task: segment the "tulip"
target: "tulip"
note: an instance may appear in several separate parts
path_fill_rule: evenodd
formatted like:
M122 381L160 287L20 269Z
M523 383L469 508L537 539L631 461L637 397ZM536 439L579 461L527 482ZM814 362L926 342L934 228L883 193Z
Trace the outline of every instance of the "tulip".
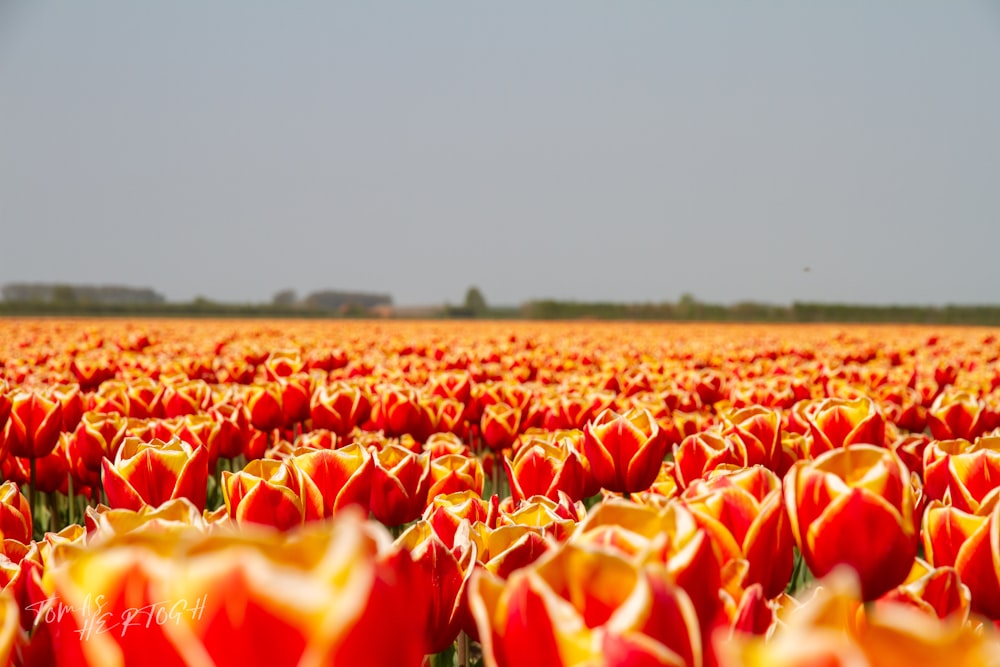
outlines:
M477 570L470 585L470 606L481 639L485 663L490 667L581 665L585 664L702 665L702 655L697 618L685 591L668 583L658 565L638 566L619 555L593 548L569 544L528 567L514 572L506 582Z
M952 618L942 621L906 604L886 602L875 605L867 611L861 605L860 587L851 571L838 570L821 581L810 599L788 613L771 638L738 634L730 641L717 642L720 667L800 667L804 665L841 665L845 667L892 667L903 664L949 667L959 665L970 667L991 664L1000 645L993 631L976 628L960 619Z
M927 425L928 418L927 409L922 403L921 394L915 389L907 386L895 385L884 385L877 393L878 400L887 419L894 423L899 427L913 433L920 433L924 431Z
M825 452L853 444L867 444L882 446L885 440L885 421L873 400L863 397L852 400L840 398L828 398L812 405L806 416L813 439L811 444L810 453L814 458Z
M671 582L685 589L691 599L703 631L708 632L718 612L720 603L719 590L729 584L730 570L723 570L723 561L717 553L719 547L706 529L699 525L693 513L681 503L671 502L660 508L635 504L618 499L608 499L593 508L573 535L573 542L591 544L617 551L631 558L664 564ZM730 561L736 553L726 554Z
M398 526L417 519L426 507L431 480L430 457L426 454L417 454L395 444L388 444L380 450L372 449L373 469L371 488L370 507L375 518L387 526Z
M946 390L937 397L928 412L928 424L932 437L939 440L956 439L973 440L986 432L989 427L988 414L983 400L967 392L951 390Z
M244 359L239 357L217 356L213 361L213 368L220 383L231 383L247 385L252 383L256 374L256 366Z
M505 403L499 402L485 406L482 413L480 426L483 440L489 449L498 452L511 446L519 433L521 421L521 409Z
M685 437L674 449L675 473L678 483L685 488L720 466L732 466L741 467L747 465L747 451L743 440L737 436L724 434L719 426Z
M439 432L431 435L424 444L423 450L433 459L448 455L460 455L464 457L470 457L472 454L470 447L459 437L453 433Z
M428 522L444 543L450 547L455 546L455 537L464 521L467 521L471 526L481 522L491 529L496 527L498 501L487 502L471 491L435 496L425 509L422 517L424 521Z
M473 385L471 374L467 371L443 371L431 375L428 381L428 389L432 395L454 399L464 406L469 404L472 398L472 389Z
M543 426L548 430L573 429L583 429L588 422L605 410L610 408L613 401L613 394L605 392L594 392L586 395L581 394L571 395L561 394L551 404L548 413L543 422Z
M244 401L252 426L259 431L268 433L278 428L283 424L284 418L282 407L282 394L279 385L273 383L248 385L247 387Z
M165 386L145 377L123 383L123 388L128 398L128 416L139 419L162 417L162 403ZM105 383L101 388L102 391L109 383Z
M127 381L112 380L103 383L97 391L90 395L87 405L87 410L91 412L108 413L113 413L128 417L132 417L145 419L153 417L162 417L162 403L163 385L158 385L160 389L156 414L145 414L141 408L133 409L131 405L132 400Z
M203 380L185 380L179 382L165 384L162 400L164 417L171 418L191 414L198 414L209 406L211 398L211 387Z
M860 578L861 591L865 600L875 599L905 580L917 551L917 535L915 513L917 501L908 470L899 458L889 450L871 445L852 445L829 451L813 461L801 461L792 466L784 481L785 503L795 541L814 576L823 577L841 563L853 567Z
M286 378L296 374L303 370L305 363L299 350L274 350L268 356L263 365L269 381L275 381L281 378Z
M50 630L54 664L113 667L135 664L206 664L227 667L250 664L288 665L329 664L419 667L427 650L425 620L409 610L426 608L428 590L409 554L392 546L387 534L350 511L312 531L300 530L288 538L258 531L204 533L194 530L176 534L147 529L123 535L111 535L91 545L58 545L47 575L54 587L52 612L39 629ZM393 641L384 641L386 626L393 627Z
M30 459L12 456L7 456L2 463L2 473L4 478L25 485L30 485L28 491L29 505L31 501L32 492L52 493L58 490L65 494L67 490L67 480L69 469L66 451L66 443L69 438L68 434L61 434L59 444L50 454L40 458ZM30 482L34 474L34 483Z
M427 491L427 503L431 502L435 497L461 492L468 491L478 496L482 495L485 484L485 475L482 463L478 458L462 455L446 455L431 459L430 464L430 485Z
M233 459L242 452L252 431L248 412L243 404L227 404L223 403L209 408L208 415L218 422L218 430L213 432L208 444L212 461L220 458Z
M283 419L283 425L288 429L310 418L310 403L313 390L312 385L312 379L306 374L300 373L281 379L278 384L280 388Z
M539 495L556 500L560 491L566 494L573 501L582 499L585 485L585 472L580 454L566 438L551 442L536 438L528 441L517 449L512 460L505 456L503 461L514 502L519 502L529 497Z
M138 511L124 508L113 509L103 505L87 508L85 517L86 531L89 541L109 538L114 535L121 535L137 531L152 530L172 532L180 539L190 528L204 532L208 527L203 511L185 497L179 497L165 502L159 506L143 505Z
M12 592L5 590L0 594L0 664L5 665L9 664L14 653L18 638L19 606Z
M7 421L9 417L12 405L11 399L9 395L9 389L6 380L0 379L0 437L3 434Z
M994 663L1000 644L993 629L978 631L970 624L957 619L940 620L906 604L884 605L869 616L866 623L859 628L857 642L872 667L894 667L898 665L920 665L950 667L958 665L972 667Z
M936 500L929 504L924 514L921 535L927 562L936 567L953 567L961 580L968 588L971 595L971 610L993 619L1000 619L1000 568L997 563L998 559L997 537L1000 533L1000 492L994 492L974 514L951 506L947 506Z
M698 374L695 386L695 390L701 400L702 404L708 406L712 405L722 400L726 396L725 377L720 373L713 370L707 370Z
M675 472L675 461L664 461L661 465L660 471L648 491L632 494L632 500L645 505L661 506L679 494L680 490Z
M310 415L314 428L330 430L340 436L344 436L356 426L367 420L371 410L371 401L367 392L359 385L341 381L328 384L320 384L315 387L310 402Z
M424 406L429 412L435 433L464 433L468 425L464 421L466 409L465 405L454 399L435 396L427 396L424 400Z
M74 357L70 364L70 369L82 390L88 392L96 390L103 382L113 379L116 375L117 365L111 357L106 354L79 355Z
M969 619L971 595L969 587L962 583L956 569L952 567L932 567L929 563L917 558L906 581L876 600L876 605L895 604L907 604L931 616L942 619L957 619L963 622Z
M542 531L536 527L517 524L499 525L492 529L480 522L473 527L472 538L476 545L480 564L492 574L503 579L507 578L514 572L528 566L536 561L553 547L554 541L546 538Z
M250 461L243 470L236 473L223 471L223 496L227 514L240 524L264 524L283 530L320 518L324 513L323 502L302 479L303 473L288 462L266 459Z
M602 488L615 492L626 493L647 490L656 478L667 450L667 443L656 421L647 410L630 410L622 414L606 409L585 427L584 451L591 467L591 473Z
M371 416L378 428L382 429L388 436L395 437L410 433L417 441L424 441L433 432L433 419L430 412L413 389L390 386L380 394L378 402Z
M907 435L901 435L895 438L889 445L890 449L896 452L907 467L914 475L923 476L923 459L927 446L931 443L931 439L922 433L916 434L911 433Z
M782 452L781 443L781 420L778 412L759 406L755 406L737 410L723 416L725 425L724 434L740 439L746 454L746 466L761 465L780 474L786 472L781 469Z
M315 429L304 433L295 440L299 447L311 449L335 449L344 444L334 432L323 429Z
M531 392L520 384L505 382L478 383L473 387L472 396L475 407L469 418L478 421L487 406L498 403L503 403L523 411L528 407L532 396Z
M309 450L300 447L288 461L303 474L302 480L306 495L321 498L322 508L322 516L330 516L348 505L355 504L368 509L373 477L373 467L372 457L363 446L352 444L339 449L325 449Z
M125 439L128 426L127 419L115 413L86 412L68 443L68 456L78 474L77 479L86 484L92 486L99 482L103 459L114 460L120 446Z
M774 598L786 588L792 575L794 566L793 538L783 503L780 480L774 473L760 466L731 471L718 469L706 480L699 480L684 492L685 505L691 509L700 525L706 528L715 540L725 545L720 552L748 560L748 570L745 576L746 585L761 584L765 598Z
M193 448L177 437L167 442L156 439L148 443L131 436L123 441L113 463L107 459L102 459L102 480L110 507L139 510L145 505L156 507L169 500L181 497L187 498L199 508L204 509L206 501L208 468L208 451L202 447Z
M0 539L16 541L23 544L29 544L32 539L33 527L31 510L27 499L23 496L15 483L11 481L7 481L0 485Z
M537 529L541 536L563 542L575 532L577 525L586 515L586 510L581 502L574 502L564 493L560 492L556 500L543 496L532 496L515 505L510 497L501 502L497 519L497 526L515 525Z
M1000 436L977 438L974 443L964 440L933 441L924 449L923 462L924 487L928 498L950 502L955 508L974 513L988 494L996 487L1000 478Z
M774 605L770 603L766 597L760 584L752 584L743 590L738 599L728 596L724 608L725 624L728 628L727 640L731 640L735 634L765 636L775 627L776 617ZM721 634L717 628L713 635L717 637ZM721 636L726 636L724 629Z
M84 411L84 402L80 386L75 384L64 384L55 386L50 389L51 396L60 402L61 410L61 431L71 432L77 428Z
M4 438L8 455L30 459L37 459L49 455L57 445L62 426L62 409L60 401L32 391L17 390L10 395L11 407L9 417L4 430Z
M397 539L396 545L410 554L430 593L430 604L423 608L427 618L427 653L437 653L443 651L454 642L461 628L467 623L465 599L467 587L476 563L477 553L476 545L467 536L453 547L446 545L427 522L420 521L414 524Z

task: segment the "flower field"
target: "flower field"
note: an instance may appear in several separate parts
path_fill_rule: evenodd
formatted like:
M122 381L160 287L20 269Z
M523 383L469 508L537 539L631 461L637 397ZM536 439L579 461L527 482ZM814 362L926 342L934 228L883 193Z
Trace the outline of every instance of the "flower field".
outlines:
M487 666L1000 665L1000 337L992 330L959 328L492 322L141 320L0 320L0 533L0 665Z

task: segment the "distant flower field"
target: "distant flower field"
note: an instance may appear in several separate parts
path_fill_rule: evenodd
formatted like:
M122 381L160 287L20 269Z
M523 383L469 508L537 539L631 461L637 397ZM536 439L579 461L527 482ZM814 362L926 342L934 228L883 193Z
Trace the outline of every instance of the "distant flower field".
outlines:
M535 666L1000 665L1000 337L991 329L782 325L476 322L0 319L0 534L0 664L41 665Z

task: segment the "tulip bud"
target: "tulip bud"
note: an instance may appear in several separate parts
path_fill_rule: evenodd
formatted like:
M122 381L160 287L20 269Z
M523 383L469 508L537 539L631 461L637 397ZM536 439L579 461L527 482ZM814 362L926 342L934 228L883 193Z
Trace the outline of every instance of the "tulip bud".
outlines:
M915 512L917 501L907 468L891 450L869 445L852 445L832 450L812 461L801 461L792 466L784 481L785 503L797 545L812 573L818 577L824 576L841 564L851 565L859 576L864 600L875 599L905 580L917 551Z
M49 398L36 392L17 390L10 396L11 406L9 417L4 432L7 451L10 456L32 459L41 458L51 453L56 446L62 427L62 408L59 400Z
M656 478L667 449L667 442L655 419L647 410L630 410L622 414L606 409L585 426L584 452L590 463L592 475L602 487L610 491L624 493L647 490Z

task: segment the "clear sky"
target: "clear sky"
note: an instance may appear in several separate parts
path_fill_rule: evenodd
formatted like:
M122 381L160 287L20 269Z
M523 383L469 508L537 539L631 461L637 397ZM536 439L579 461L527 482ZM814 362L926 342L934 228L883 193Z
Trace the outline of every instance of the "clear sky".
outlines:
M495 2L172 0L168 2L0 0L0 280L117 283L153 287L172 300L266 301L278 290L353 289L390 292L398 304L456 303L475 284L492 304L515 304L533 298L671 302L687 291L703 301L840 301L866 303L1000 303L1000 3L993 0L841 0L824 2L531 0Z

